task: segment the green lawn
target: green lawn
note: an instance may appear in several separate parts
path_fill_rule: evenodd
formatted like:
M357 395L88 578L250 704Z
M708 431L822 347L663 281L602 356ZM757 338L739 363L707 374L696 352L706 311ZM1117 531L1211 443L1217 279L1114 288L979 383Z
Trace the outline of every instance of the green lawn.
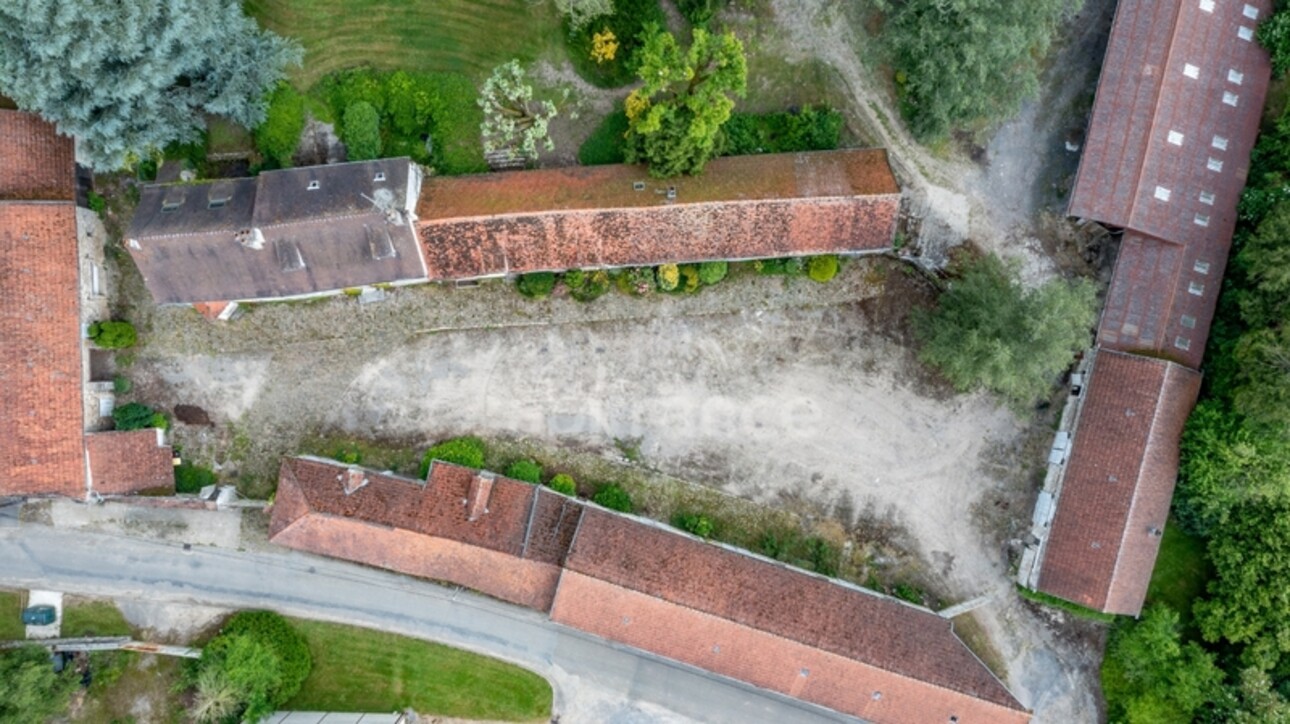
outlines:
M1147 594L1147 603L1165 603L1179 613L1182 626L1185 631L1190 629L1192 618L1191 612L1192 602L1204 593L1205 586L1213 572L1206 553L1206 544L1202 539L1188 536L1175 521L1170 520L1166 526Z
M291 623L307 638L314 665L299 694L283 708L296 710L388 712L410 707L420 713L436 716L512 721L529 721L549 718L552 702L552 687L541 677L508 663L437 644L361 628L291 618Z
M0 640L13 640L25 638L25 628L21 622L22 600L22 593L14 591L0 590Z
M561 28L553 3L527 0L246 0L245 9L265 27L301 42L307 51L303 67L292 72L292 80L304 91L331 71L365 65L391 70L461 72L480 79L493 67L514 57L529 61L541 57L562 57Z
M108 601L89 601L68 597L65 601L61 631L61 635L65 637L92 636L132 636L132 629L116 606Z

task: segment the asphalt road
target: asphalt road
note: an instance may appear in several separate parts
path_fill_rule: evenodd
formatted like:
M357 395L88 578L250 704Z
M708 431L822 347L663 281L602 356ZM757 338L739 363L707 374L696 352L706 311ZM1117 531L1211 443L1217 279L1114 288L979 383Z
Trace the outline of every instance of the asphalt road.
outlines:
M362 625L442 642L510 661L545 675L555 688L555 712L563 724L582 722L638 723L695 721L732 724L853 722L853 719L551 623L543 615L463 591L330 559L286 551L267 553L196 547L186 552L181 545L16 522L11 508L0 514L0 586L62 590L71 593L239 608L270 608L290 615Z

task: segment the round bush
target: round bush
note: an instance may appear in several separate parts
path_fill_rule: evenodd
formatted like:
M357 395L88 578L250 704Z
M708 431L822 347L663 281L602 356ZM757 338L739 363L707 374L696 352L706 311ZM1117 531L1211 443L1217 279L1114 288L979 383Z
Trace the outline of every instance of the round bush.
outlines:
M519 460L508 466L504 473L506 477L536 485L541 485L542 468L538 463L532 460Z
M724 261L712 261L699 264L699 278L702 283L708 285L713 285L723 280L726 276L728 272L728 264Z
M430 448L423 457L420 469L420 477L425 478L429 472L431 461L438 460L475 469L483 468L486 447L481 439L470 436L448 439Z
M835 255L823 255L812 257L810 261L808 274L811 279L820 283L828 282L836 276L839 270L839 258Z
M559 493L569 496L576 496L577 490L576 484L574 480L571 476L562 473L554 476L548 484L551 489Z
M657 267L656 272L657 283L659 290L666 292L674 291L678 286L680 279L679 267L675 264L664 264Z
M210 469L185 461L175 468L175 477L176 493L198 493L204 486L213 485L217 482L217 475Z
M380 157L382 148L380 132L380 120L378 112L372 104L365 101L359 101L349 105L345 110L342 122L342 138L347 148L348 160L355 161L375 159Z
M517 280L517 287L521 294L531 298L542 298L548 296L554 289L556 281L556 275L551 272L537 272L533 273L520 275Z
M609 509L626 513L633 513L634 505L629 494L617 484L609 483L600 487L592 499L595 503Z
M88 331L90 338L101 348L127 348L135 345L137 341L137 333L135 328L129 321L98 321L91 324Z
M702 513L694 513L678 512L673 519L674 526L690 533L706 539L712 535L714 527L712 520Z
M278 656L280 679L278 684L270 693L273 704L279 706L284 704L297 694L312 668L312 660L306 639L283 617L271 611L245 611L234 614L221 630L216 640L242 635L248 636L266 645Z

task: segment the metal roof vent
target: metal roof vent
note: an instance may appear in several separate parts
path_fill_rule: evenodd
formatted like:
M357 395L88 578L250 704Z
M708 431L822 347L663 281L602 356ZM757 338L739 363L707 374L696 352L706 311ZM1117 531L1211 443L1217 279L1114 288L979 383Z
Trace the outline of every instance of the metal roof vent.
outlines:
M675 186L669 186L666 192L666 196L667 200L672 201L677 198L677 190Z
M646 186L645 182L641 181L634 181L633 184L633 191L641 191L645 190Z
M316 180L310 180L307 186L307 190L316 190L320 189L320 182Z
M382 171L377 171L374 177L374 182L384 182L386 179L386 174Z
M1158 537L1162 536L1163 532L1161 528L1154 526L1148 527L1148 533L1153 536Z

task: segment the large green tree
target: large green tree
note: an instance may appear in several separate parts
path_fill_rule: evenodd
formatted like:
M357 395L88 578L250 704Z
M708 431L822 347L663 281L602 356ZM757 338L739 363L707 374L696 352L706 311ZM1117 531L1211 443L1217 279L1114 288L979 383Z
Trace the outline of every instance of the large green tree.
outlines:
M266 95L289 64L300 61L299 46L260 28L244 14L238 0L10 0L0 4L0 94L9 96L22 108L37 113L78 139L80 160L100 169L117 169L171 143L192 141L201 133L206 113L223 116L252 129L265 117Z
M1178 614L1167 606L1153 605L1146 610L1140 621L1121 621L1109 636L1102 676L1103 689L1108 703L1108 719L1136 724L1151 722L1187 722L1201 706L1220 697L1224 675L1215 662L1215 657L1193 642L1182 643Z
M1073 355L1087 345L1095 315L1095 293L1091 283L1053 280L1031 290L1023 286L1016 267L990 255L969 264L942 294L935 309L915 315L915 330L921 341L920 358L939 369L960 391L982 388L994 391L1016 406L1032 403L1052 387L1056 375L1073 361Z
M1015 113L1023 100L1037 93L1039 67L1062 13L1073 12L1082 4L1081 0L1031 0L1004 2L997 0L879 0L888 11L881 37L897 73L903 109L913 134L921 140L937 140L954 128L991 122Z
M635 55L642 86L633 91L625 102L630 126L626 135L625 154L629 163L647 162L652 175L663 178L700 172L716 151L716 144L721 126L729 119L737 97L743 97L746 91L747 69L742 43L730 32L714 35L695 27L691 46L684 51L672 35L652 26L647 28L645 42Z
M195 696L192 714L200 722L220 722L235 718L239 721L257 722L287 702L297 693L311 668L311 657L305 639L281 616L267 610L237 613L203 650L201 661L189 672Z
M1290 501L1251 501L1234 506L1223 525L1215 528L1208 548L1215 570L1215 578L1209 584L1207 598L1194 606L1197 621L1206 640L1213 642L1221 640L1244 646L1245 663L1267 670L1273 667L1282 655L1290 654L1290 559Z
M0 650L0 721L15 724L42 724L64 713L68 706L71 693L77 686L79 680L67 671L60 675L55 673L47 650L38 646L25 646L16 649Z

